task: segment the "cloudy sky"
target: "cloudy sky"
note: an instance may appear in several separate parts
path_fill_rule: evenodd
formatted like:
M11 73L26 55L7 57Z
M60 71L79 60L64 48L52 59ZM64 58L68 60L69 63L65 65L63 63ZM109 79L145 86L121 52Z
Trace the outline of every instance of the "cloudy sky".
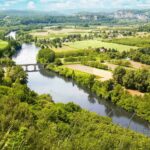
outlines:
M11 9L20 10L32 10L51 11L63 11L72 9L75 10L88 10L92 11L109 10L129 8L138 8L142 9L145 8L150 8L150 0L0 0L0 9L3 10Z

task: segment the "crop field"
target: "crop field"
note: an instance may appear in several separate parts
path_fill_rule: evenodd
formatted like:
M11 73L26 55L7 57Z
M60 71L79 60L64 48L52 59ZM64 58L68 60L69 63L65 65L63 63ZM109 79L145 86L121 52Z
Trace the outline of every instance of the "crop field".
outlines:
M145 64L139 63L141 62L130 61L132 67L136 69L142 69L143 68L150 69L150 66Z
M65 67L75 70L76 70L90 74L91 74L96 76L100 79L98 80L105 81L109 80L113 78L112 72L100 69L98 69L91 67L78 64L74 64L70 65L65 65Z
M0 49L3 49L8 46L8 42L0 40Z
M78 29L72 28L66 29L66 28L57 30L55 29L43 28L45 29L32 30L30 33L31 35L40 39L45 38L59 38L57 37L61 38L66 36L70 34L79 34L83 35L91 31L92 30L86 29L88 30L84 29Z
M145 36L143 37L137 37L123 38L117 39L109 40L109 42L114 43L116 43L126 45L132 46L143 47L150 47L150 37Z
M65 43L65 45L70 47L74 49L82 49L93 48L104 47L109 49L109 48L113 49L112 48L119 50L117 51L129 51L131 49L137 49L137 47L133 46L129 46L120 44L110 43L101 41L101 40L96 39L94 40L79 41L73 42Z
M126 89L131 95L136 96L144 96L144 93L140 92L136 90Z

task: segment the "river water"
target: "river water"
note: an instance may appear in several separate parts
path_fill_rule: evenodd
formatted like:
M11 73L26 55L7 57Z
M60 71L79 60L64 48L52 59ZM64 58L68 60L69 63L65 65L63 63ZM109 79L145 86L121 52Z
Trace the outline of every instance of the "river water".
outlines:
M95 97L93 94L84 89L79 87L70 80L67 80L63 78L52 72L46 71L41 69L39 72L32 72L28 73L28 85L31 89L40 94L49 94L53 97L52 98L56 103L59 102L65 103L72 102L79 105L83 108L96 113L102 116L107 116L111 118L113 122L114 123L124 127L129 128L138 132L143 133L149 136L150 136L150 133L149 124L138 117L134 116L132 119L133 114L129 113L122 109L116 106L111 103ZM17 64L31 64L36 63L36 56L39 50L39 48L35 46L34 42L31 44L24 44L23 43L22 48L13 58L13 59L16 63ZM14 36L15 32L11 32L8 36Z

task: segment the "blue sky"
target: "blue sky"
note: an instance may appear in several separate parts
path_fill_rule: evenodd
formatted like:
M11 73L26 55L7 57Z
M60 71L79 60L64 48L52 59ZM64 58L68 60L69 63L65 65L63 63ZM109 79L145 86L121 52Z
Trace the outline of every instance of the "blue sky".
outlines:
M0 0L0 9L3 10L11 9L22 10L32 10L51 11L64 11L72 9L75 10L86 10L95 11L121 9L128 9L126 8L133 9L131 8L138 9L136 8L142 9L146 8L144 9L150 8L150 0Z

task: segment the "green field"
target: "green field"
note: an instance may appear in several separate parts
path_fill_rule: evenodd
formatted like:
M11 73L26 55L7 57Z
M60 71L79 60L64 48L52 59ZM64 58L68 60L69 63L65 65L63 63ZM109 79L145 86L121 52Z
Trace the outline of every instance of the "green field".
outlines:
M70 28L64 28L60 30L57 30L45 28L46 29L38 30L33 30L28 33L30 34L34 37L37 37L39 39L47 39L52 38L50 39L57 38L62 38L72 34L81 34L82 36L89 33L91 30L80 29Z
M7 47L8 46L8 42L0 40L0 49L3 49Z
M121 44L126 45L134 46L141 47L150 47L150 37L131 37L129 38L125 38L117 39L109 40L108 42Z
M134 46L130 46L119 44L104 42L100 41L102 40L87 40L85 41L77 41L73 43L74 42L65 43L65 45L71 48L76 49L82 49L91 48L95 48L104 47L110 49L108 48L113 48L118 50L119 51L129 51L131 49L136 49L138 48Z

